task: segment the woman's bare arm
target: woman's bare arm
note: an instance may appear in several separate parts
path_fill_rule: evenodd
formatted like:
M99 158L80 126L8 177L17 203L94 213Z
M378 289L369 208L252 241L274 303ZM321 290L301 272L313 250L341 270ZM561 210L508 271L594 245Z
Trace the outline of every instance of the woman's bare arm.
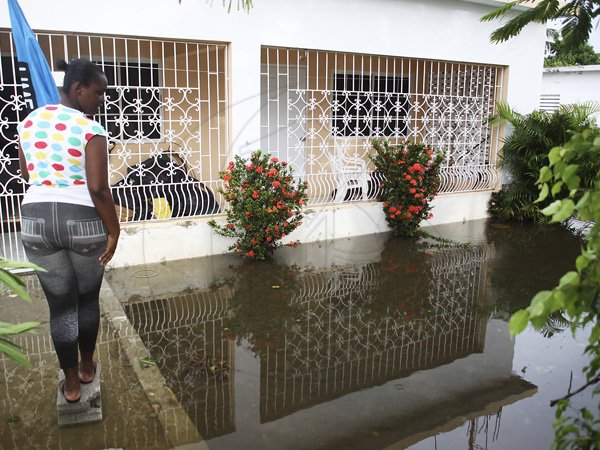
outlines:
M90 195L97 211L108 233L108 241L107 246L103 254L99 258L102 265L106 265L112 258L115 252L120 232L120 225L116 214L115 207L108 180L108 164L107 141L104 136L94 136L88 141L85 151L86 172L87 184Z
M27 163L22 149L19 145L19 165L21 173L22 178L26 181L24 182L29 182L29 173L27 167Z

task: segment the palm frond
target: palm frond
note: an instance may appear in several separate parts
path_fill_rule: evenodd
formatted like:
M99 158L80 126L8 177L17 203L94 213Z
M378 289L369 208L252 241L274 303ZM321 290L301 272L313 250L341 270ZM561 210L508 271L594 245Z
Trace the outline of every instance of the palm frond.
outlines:
M534 203L539 194L536 184L542 167L548 164L548 153L551 148L563 145L574 132L579 132L588 127L593 120L591 115L600 112L600 105L593 102L579 104L568 104L551 113L537 110L525 115L518 113L502 102L497 105L496 122L508 122L514 129L504 140L498 165L511 174L513 180L511 184L503 186L501 191L495 194L489 208L490 214L503 220L535 221L540 222L546 219L539 211L544 208L544 204ZM581 180L586 185L592 182L597 174L600 162L590 160L581 171Z
M560 9L557 14L565 19L561 32L565 49L574 49L583 42L587 41L592 30L593 21L594 15L593 2L589 0L572 0Z
M499 125L508 122L514 126L522 120L524 116L520 113L510 107L507 103L501 102L496 102L496 114L489 118L488 120L491 125Z
M511 11L514 7L519 5L525 0L518 0L509 2L502 6L481 17L480 22L486 22L491 21L502 17Z
M534 328L544 336L544 337L549 338L556 334L561 333L567 329L573 324L565 317L561 311L557 311L549 316L544 324L540 327Z
M491 35L490 40L495 43L499 43L504 42L520 33L525 26L532 22L537 23L545 23L555 17L559 9L559 0L542 0L536 6L521 12L516 16L511 19L504 25L494 31ZM501 7L483 17L497 18L506 15L516 5L511 3ZM503 13L494 14L501 9ZM512 5L507 9L507 5ZM516 2L518 4L523 2Z
M587 101L582 103L560 105L557 113L567 116L570 123L573 128L584 127L591 125L590 120L594 114L600 113L600 103L593 101Z
M242 10L248 13L253 6L253 0L237 0L237 10ZM232 9L233 4L233 0L222 0L222 5L227 8L227 12L230 13ZM212 6L213 0L206 0L206 3L210 3L210 6ZM183 0L178 0L179 4L181 4Z

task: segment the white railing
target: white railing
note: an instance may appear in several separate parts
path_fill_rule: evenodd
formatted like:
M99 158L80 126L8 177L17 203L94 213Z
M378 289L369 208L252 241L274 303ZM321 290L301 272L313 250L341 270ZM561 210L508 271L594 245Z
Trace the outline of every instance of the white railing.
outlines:
M261 62L261 147L288 161L299 177L308 181L310 202L314 205L376 198L380 181L369 158L373 139L386 139L394 143L407 139L425 142L443 151L446 157L442 169L441 192L459 192L493 189L499 180L496 165L499 131L488 126L488 119L495 113L495 101L502 99L503 67L495 66L312 50L263 47Z

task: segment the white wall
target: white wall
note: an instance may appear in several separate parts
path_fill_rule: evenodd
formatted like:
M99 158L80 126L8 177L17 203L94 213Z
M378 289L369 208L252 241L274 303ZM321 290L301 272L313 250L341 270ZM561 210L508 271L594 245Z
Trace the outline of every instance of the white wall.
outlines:
M600 64L594 66L568 67L549 69L544 69L542 80L542 94L560 94L560 104L582 103L588 101L594 101L600 103ZM600 120L600 114L596 114L596 118Z
M216 235L207 223L210 218L197 218L193 219L173 219L157 222L146 222L124 225L118 250L110 264L110 268L134 266L227 253L234 240ZM305 243L353 237L362 235L389 231L385 219L381 204L376 202L367 202L306 209L304 223L283 242L298 240ZM490 192L479 192L473 194L467 193L439 195L433 202L433 218L424 222L423 226L430 227L441 224L486 218ZM456 240L461 240L460 236L446 236Z

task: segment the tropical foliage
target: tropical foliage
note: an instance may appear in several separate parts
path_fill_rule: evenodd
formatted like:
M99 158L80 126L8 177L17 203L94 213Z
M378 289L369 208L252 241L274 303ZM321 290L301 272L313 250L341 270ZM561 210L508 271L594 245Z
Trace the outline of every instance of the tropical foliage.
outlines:
M217 234L238 239L230 248L246 258L261 260L270 257L277 247L281 245L281 240L300 225L303 217L302 208L306 200L307 183L294 181L292 168L277 158L255 150L248 161L239 156L235 156L235 160L230 162L226 170L219 174L225 185L219 191L229 203L227 211L227 221L225 225L219 225L213 220L208 223ZM298 241L292 241L287 245L295 247L298 245Z
M547 54L544 63L544 67L558 67L580 65L591 65L600 64L600 54L595 52L594 48L587 42L581 44L573 48L566 47L563 39L558 31L549 28L548 32L551 40L547 44Z
M565 311L569 318L573 333L578 327L588 326L592 328L585 352L590 358L590 363L584 370L587 380L586 385L568 394L556 402L555 448L575 448L579 449L598 448L600 444L600 434L598 430L598 417L586 408L582 408L573 415L569 415L569 399L586 388L600 381L600 324L598 320L600 315L600 172L595 171L593 182L583 182L590 175L589 166L600 167L600 129L587 129L574 134L564 146L552 148L548 155L548 164L540 170L538 184L540 191L538 202L544 202L550 198L555 200L541 211L546 216L550 217L552 222L561 222L573 216L593 224L588 234L587 241L575 263L576 270L568 272L560 279L558 286L551 290L541 291L534 296L529 307L513 314L509 324L512 335L523 331L529 322L536 327L541 327L558 312ZM597 386L593 392L600 395L600 390Z
M542 291L535 295L528 308L514 313L509 323L511 334L519 334L530 323L535 327L541 327L559 311L566 311L573 331L585 324L592 328L585 351L590 357L590 364L584 369L588 382L574 391L569 390L565 396L552 404L557 404L554 449L583 449L600 448L600 422L598 418L600 410L592 412L585 407L571 415L570 398L600 380L600 326L597 321L600 310L600 216L600 173L597 169L600 163L600 130L594 128L575 133L566 144L553 147L548 154L548 163L540 169L538 181L540 193L537 203L546 204L549 197L556 199L542 210L542 214L551 218L551 222L561 222L574 217L591 223L586 245L576 260L576 271L571 271L562 276L557 287L549 291ZM551 19L563 19L562 33L565 48L575 48L588 40L594 19L600 14L600 0L540 0L534 7L518 14L494 32L491 38L493 42L501 42L519 34L523 27L532 22L545 23ZM499 18L509 13L513 7L525 1L513 1L483 17L484 21ZM600 395L600 389L596 387L593 394Z
M548 163L548 153L550 149L567 141L573 132L581 131L594 123L590 115L600 110L598 105L591 103L577 105L561 105L557 111L550 113L538 110L526 115L518 113L505 104L499 104L497 116L491 121L496 124L507 122L512 126L512 132L504 141L500 165L511 176L511 182L503 186L501 190L493 194L489 206L489 212L492 217L505 221L545 221L545 216L539 212L550 200L535 203L539 193L536 184L540 169ZM595 175L591 167L584 173L584 184L588 185L593 182Z
M395 235L413 237L418 235L420 224L423 220L432 217L430 202L435 196L439 187L439 168L443 158L441 152L436 152L426 144L407 141L397 145L392 145L388 142L375 140L372 145L375 151L371 158L377 169L385 178L381 185L381 193L379 198L383 203L386 220Z
M552 20L560 20L562 24L562 33L564 48L573 49L588 41L595 20L600 14L600 0L538 0L516 0L511 1L482 17L481 21L492 21L509 15L513 16L506 23L494 31L490 38L492 42L500 43L518 35L527 24L534 23L544 24ZM515 11L514 7L528 3L532 7L519 11Z
M28 322L17 324L13 324L4 322L0 322L0 352L4 353L7 357L26 367L31 367L30 363L22 352L22 349L9 340L8 337L14 335L23 333L33 329L39 326L39 322ZM9 290L13 292L21 298L30 303L31 299L24 287L25 285L21 277L10 272L9 269L30 268L37 270L44 270L33 263L9 261L4 259L0 259L0 283L4 284Z

